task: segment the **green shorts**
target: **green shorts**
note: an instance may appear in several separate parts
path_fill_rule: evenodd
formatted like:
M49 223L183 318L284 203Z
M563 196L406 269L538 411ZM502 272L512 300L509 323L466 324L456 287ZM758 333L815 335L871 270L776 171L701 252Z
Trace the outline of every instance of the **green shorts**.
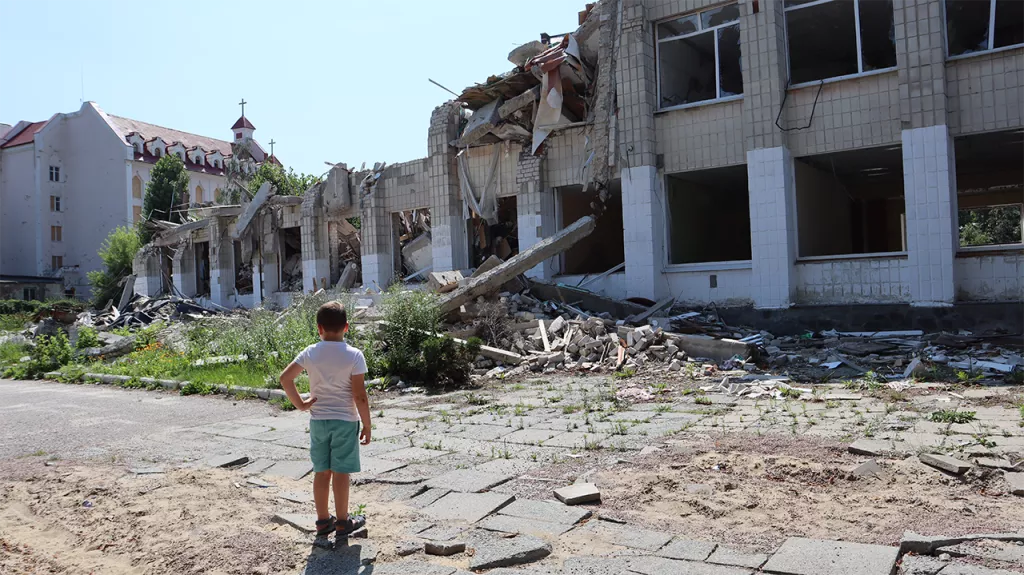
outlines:
M337 420L310 420L310 454L315 473L329 470L338 473L356 473L360 471L359 448L359 436L360 422Z

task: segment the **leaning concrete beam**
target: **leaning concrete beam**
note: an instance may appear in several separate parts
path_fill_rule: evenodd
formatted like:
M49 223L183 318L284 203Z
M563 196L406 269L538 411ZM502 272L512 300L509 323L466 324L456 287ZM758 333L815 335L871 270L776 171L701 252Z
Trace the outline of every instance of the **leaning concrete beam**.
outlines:
M152 243L158 247L169 246L178 243L178 241L185 238L193 231L205 228L209 225L210 219L203 219L183 224L171 230L163 233Z
M536 86L508 100L499 107L498 111L500 119L506 119L516 112L531 105L539 99L540 90L540 86Z
M500 120L498 113L498 109L503 103L500 97L479 109L471 116L462 135L456 143L456 147L463 148L472 144L486 134L497 125Z
M236 225L231 238L236 239L240 239L249 225L259 209L267 200L270 196L273 188L269 182L266 182L261 185L253 199L246 207L236 221Z
M479 296L485 295L500 288L506 282L527 271L543 261L564 251L594 231L597 221L591 216L585 216L553 236L544 239L533 246L521 252L502 264L483 274L469 280L465 287L460 287L442 300L439 305L442 314L446 314L455 310Z

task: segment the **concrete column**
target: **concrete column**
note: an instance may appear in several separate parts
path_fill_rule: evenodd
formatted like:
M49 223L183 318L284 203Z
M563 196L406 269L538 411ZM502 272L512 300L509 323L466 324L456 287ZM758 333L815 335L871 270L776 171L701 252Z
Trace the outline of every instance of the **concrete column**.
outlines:
M393 246L391 224L391 215L387 210L379 190L376 194L365 200L362 217L361 236L361 267L363 286L369 288L386 289L391 283L394 277L394 265L392 252Z
M667 212L656 166L653 112L656 106L656 80L652 24L648 21L642 0L624 0L623 17L616 77L619 100L619 160L622 196L627 295L655 299L665 297L669 288L662 270L666 261L664 229Z
M536 156L530 154L530 146L525 146L519 155L516 170L516 181L519 191L517 195L517 226L520 252L528 249L544 238L552 235L558 230L555 215L554 190L542 186L542 176L543 152ZM548 279L555 275L555 257L544 261L525 273L529 278Z
M303 291L310 292L321 288L330 278L330 272L329 241L321 196L317 193L308 193L303 201L301 225L300 229L301 237L303 281Z
M251 263L253 271L253 285L252 306L257 307L261 305L264 299L264 295L262 291L263 286L262 277L262 262L260 256L254 251Z
M435 108L432 114L428 136L428 183L431 214L433 271L445 271L465 269L469 267L467 228L459 186L456 155L458 151L448 144L458 137L461 108L452 101Z
M261 259L260 266L262 273L261 287L263 288L263 300L274 301L273 294L280 291L281 278L280 269L280 234L273 217L264 217L259 223L262 236L260 255Z
M172 280L174 285L180 293L186 297L191 297L196 295L196 280L194 248L190 242L177 247L172 258Z
M211 219L209 227L210 240L209 245L211 300L215 305L230 307L230 298L235 292L234 248L232 240L228 232L228 222L226 218L215 217Z
M749 204L751 226L752 258L751 295L756 308L787 308L792 304L795 287L796 232L795 185L793 157L785 146L751 150L747 152Z
M906 229L912 305L923 306L945 306L954 304L955 294L954 259L958 241L957 223L955 162L952 139L945 124L902 131L902 145L904 164L904 193L906 205Z

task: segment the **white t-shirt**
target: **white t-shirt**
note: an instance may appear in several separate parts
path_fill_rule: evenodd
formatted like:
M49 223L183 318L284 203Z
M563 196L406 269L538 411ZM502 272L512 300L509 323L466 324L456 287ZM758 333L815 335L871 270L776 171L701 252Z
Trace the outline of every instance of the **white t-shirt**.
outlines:
M322 341L306 348L295 358L295 362L304 368L309 375L311 396L317 399L310 411L312 420L333 420L356 421L360 420L354 401L351 384L351 376L365 374L367 369L363 352L342 341Z

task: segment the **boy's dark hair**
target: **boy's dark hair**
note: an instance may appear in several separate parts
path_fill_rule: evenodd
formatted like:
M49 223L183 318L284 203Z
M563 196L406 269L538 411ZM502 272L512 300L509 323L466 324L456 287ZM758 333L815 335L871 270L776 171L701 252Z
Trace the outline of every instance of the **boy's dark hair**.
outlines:
M318 310L316 317L317 324L327 332L336 333L341 331L347 324L347 312L342 302L332 301L322 305Z

